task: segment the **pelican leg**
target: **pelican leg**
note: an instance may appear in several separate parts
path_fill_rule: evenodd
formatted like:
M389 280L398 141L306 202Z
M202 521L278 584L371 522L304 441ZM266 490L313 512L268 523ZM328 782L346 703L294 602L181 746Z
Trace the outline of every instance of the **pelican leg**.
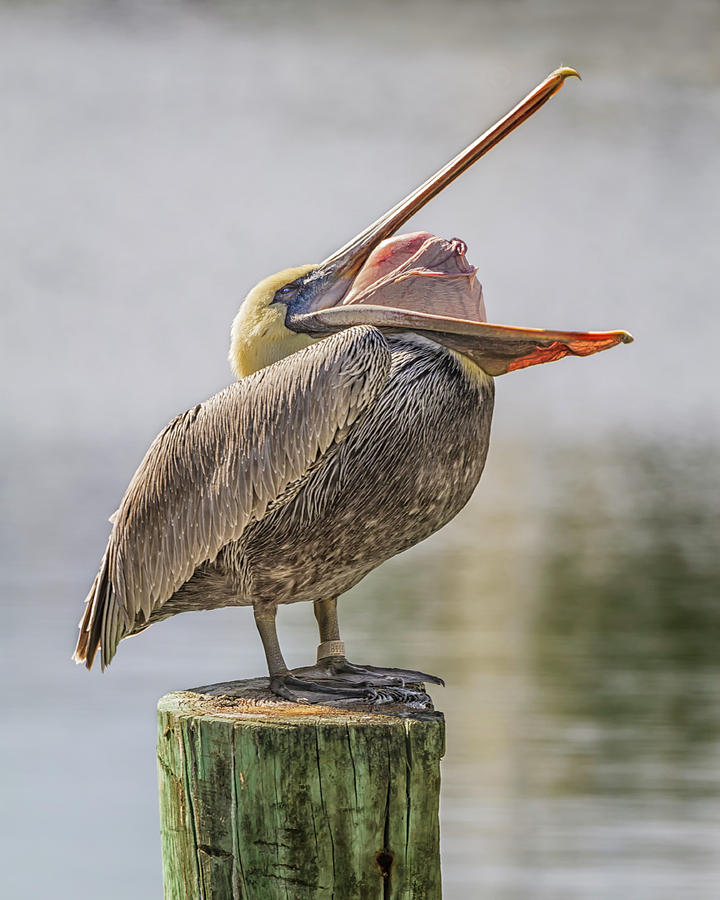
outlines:
M318 661L316 666L296 671L306 674L325 671L327 677L331 677L337 682L378 689L400 687L428 682L444 686L444 681L440 677L414 670L366 665L355 665L347 660L343 643L340 637L337 613L337 597L318 601L313 604L321 641L318 651Z
M270 678L270 689L275 695L294 702L320 703L340 699L353 699L374 700L377 696L375 691L365 686L351 685L338 685L328 682L321 682L299 677L288 669L281 651L277 635L276 624L277 605L273 604L256 604L254 608L255 621L265 652Z

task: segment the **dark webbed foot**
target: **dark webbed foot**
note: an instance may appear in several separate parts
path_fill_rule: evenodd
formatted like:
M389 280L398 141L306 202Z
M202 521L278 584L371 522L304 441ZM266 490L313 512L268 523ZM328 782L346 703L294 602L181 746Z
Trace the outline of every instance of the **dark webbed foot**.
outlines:
M379 687L391 681L395 684L403 686L407 684L432 683L445 686L445 682L441 677L422 672L422 671L388 667L380 667L369 665L358 665L350 663L345 657L329 657L318 663L318 667L325 666L337 676L342 678L343 674L356 675L362 677L367 684Z
M358 665L351 663L343 656L329 656L319 660L315 666L295 670L296 673L320 679L332 679L333 683L359 686L379 689L393 687L417 686L428 682L444 686L444 680L437 676L415 670L367 665Z
M415 670L354 665L341 656L324 657L314 666L295 669L285 679L279 690L273 685L274 692L288 699L299 699L299 693L292 690L293 682L288 682L287 678L295 678L295 685L313 685L313 695L303 693L303 698L309 702L327 702L340 699L354 699L378 705L389 703L403 704L422 709L432 709L432 702L424 689L425 681L444 685L443 679Z
M344 676L330 673L326 667L315 666L297 669L286 674L273 676L270 681L270 689L275 695L292 702L315 704L345 705L346 701L370 705L401 704L416 709L433 710L432 702L420 683L404 685L399 678L385 678L380 681L380 676L375 676L375 682L371 685L366 682L364 674L349 673Z
M348 684L342 685L326 678L317 680L312 678L300 677L291 671L284 674L272 676L270 680L270 688L273 693L282 698L294 702L319 703L348 699L370 702L375 701L378 697L378 692L369 687ZM313 674L311 669L307 674ZM296 670L304 674L303 670Z
M355 666L343 658L325 658L315 666L299 668L283 674L272 676L270 684L271 691L278 696L291 702L316 703L332 703L349 700L377 705L388 704L402 704L423 709L432 709L432 702L424 690L423 681L444 684L438 677L412 670Z

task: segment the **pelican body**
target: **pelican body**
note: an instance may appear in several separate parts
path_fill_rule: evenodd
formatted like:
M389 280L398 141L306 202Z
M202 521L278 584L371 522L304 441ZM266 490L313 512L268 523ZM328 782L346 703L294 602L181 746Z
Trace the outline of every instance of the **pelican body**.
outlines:
M382 562L429 536L454 517L469 499L481 475L487 453L494 396L494 381L479 370L466 367L456 354L413 334L384 337L378 329L357 325L249 377L247 386L262 391L263 382L277 377L281 368L287 381L296 381L303 370L322 364L333 376L321 380L323 393L332 379L341 398L341 419L353 393L359 394L350 425L341 426L322 456L322 463L310 466L300 485L293 484L290 495L244 528L241 537L223 546L215 560L200 566L188 581L150 617L150 622L184 610L233 605L271 606L300 601L322 602L345 592ZM316 402L317 383L308 388L310 402ZM232 387L223 397L236 402Z
M550 98L573 69L556 70L506 116L414 192L320 265L302 266L267 278L249 293L232 326L230 362L239 380L214 397L174 419L155 440L132 480L115 516L108 546L87 600L74 659L90 668L99 649L104 668L122 640L175 613L228 606L252 606L268 664L271 689L281 697L316 702L340 698L413 698L413 682L442 679L413 670L356 666L347 660L337 621L336 599L387 559L421 541L451 520L469 499L481 475L487 455L494 398L494 376L568 355L584 356L632 339L626 332L557 332L487 324L481 288L460 240L447 241L425 232L397 236L398 229L414 212ZM278 604L312 601L320 633L317 664L291 673L283 660L275 625Z

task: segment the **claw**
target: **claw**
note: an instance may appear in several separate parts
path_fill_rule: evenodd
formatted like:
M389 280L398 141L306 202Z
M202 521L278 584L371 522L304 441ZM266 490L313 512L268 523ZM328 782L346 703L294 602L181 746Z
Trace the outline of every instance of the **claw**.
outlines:
M379 667L368 665L360 667L353 666L354 669L379 675L389 678L395 678L399 679L402 685L409 683L423 683L427 682L437 684L444 687L446 683L441 677L419 671L385 667Z

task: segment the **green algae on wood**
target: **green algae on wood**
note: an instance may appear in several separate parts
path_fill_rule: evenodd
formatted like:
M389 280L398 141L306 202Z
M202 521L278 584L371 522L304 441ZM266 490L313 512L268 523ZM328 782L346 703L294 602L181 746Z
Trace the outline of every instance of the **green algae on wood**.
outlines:
M266 678L169 694L159 701L158 765L165 900L305 900L350 900L410 898L434 900L441 897L438 808L440 783L439 763L444 751L444 724L442 717L393 708L394 714L380 714L372 709L305 706L276 700L264 688Z

